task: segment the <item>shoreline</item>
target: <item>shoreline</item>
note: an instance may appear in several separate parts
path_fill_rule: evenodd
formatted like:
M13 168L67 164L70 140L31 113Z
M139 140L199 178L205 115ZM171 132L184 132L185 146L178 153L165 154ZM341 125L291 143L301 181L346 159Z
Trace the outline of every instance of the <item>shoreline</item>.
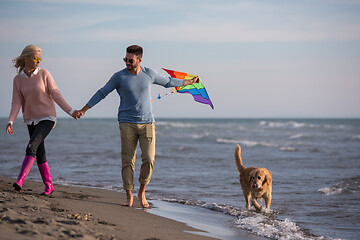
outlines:
M0 186L1 190L0 199L1 204L0 213L0 223L1 239L94 239L109 240L113 239L142 240L176 239L201 240L211 240L215 238L194 234L201 231L188 226L186 224L150 213L145 209L140 208L139 200L134 198L134 208L120 206L126 199L125 194L113 191L93 188L78 187L54 184L54 193L49 197L40 195L44 187L43 183L26 180L21 191L17 192L13 189L12 184L16 179L0 176Z
M50 197L40 195L44 187L43 183L29 180L25 180L23 188L20 192L15 191L12 185L17 179L0 176L0 186L1 190L0 197L1 206L0 211L0 229L2 235L1 239L86 239L113 240L117 239L138 240L154 240L177 239L182 240L249 239L256 240L264 238L253 235L242 230L231 229L215 220L209 221L214 215L203 209L192 209L192 207L150 199L150 209L142 209L138 199L134 197L134 207L130 208L121 205L126 199L126 195L120 192L103 189L54 184L54 191ZM199 217L196 221L193 216Z
M163 201L159 200L150 200L154 207L154 208L149 209L149 212L153 214L171 219L181 222L186 223L186 225L192 227L196 229L202 230L202 232L196 231L197 232L192 231L189 233L195 233L204 236L213 237L217 239L232 240L266 240L267 238L251 234L247 231L242 229L237 228L233 226L234 217L221 212L213 211L208 209L195 206Z

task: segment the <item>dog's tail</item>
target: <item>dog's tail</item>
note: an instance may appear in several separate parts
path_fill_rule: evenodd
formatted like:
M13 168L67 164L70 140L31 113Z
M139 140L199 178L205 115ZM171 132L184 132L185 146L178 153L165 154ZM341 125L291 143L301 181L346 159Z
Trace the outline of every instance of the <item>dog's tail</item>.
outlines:
M237 169L239 173L240 174L245 168L242 163L241 153L241 149L240 145L237 144L235 151L235 162Z

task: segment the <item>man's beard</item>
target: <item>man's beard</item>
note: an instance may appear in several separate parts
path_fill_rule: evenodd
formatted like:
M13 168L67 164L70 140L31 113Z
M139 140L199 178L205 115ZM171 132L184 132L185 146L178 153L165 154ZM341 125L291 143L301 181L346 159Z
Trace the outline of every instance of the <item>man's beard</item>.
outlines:
M128 66L127 64L127 70L132 70L136 69L136 66L134 65Z

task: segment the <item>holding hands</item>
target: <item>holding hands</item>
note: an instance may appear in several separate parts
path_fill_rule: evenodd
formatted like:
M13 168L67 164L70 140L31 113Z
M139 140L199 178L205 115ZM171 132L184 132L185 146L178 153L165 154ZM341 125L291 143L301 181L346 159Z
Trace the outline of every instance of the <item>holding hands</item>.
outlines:
M91 108L87 105L86 105L80 110L75 110L71 116L75 119L77 120L81 118L85 113L88 109L89 109Z
M71 115L73 118L77 120L81 117L79 111L77 110L75 110Z

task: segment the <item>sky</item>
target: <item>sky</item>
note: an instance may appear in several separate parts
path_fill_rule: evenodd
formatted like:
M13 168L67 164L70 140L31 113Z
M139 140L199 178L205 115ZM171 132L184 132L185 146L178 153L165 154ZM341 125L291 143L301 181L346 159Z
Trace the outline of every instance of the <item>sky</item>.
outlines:
M112 0L0 0L0 72L1 76L0 99L0 117L8 117L11 105L13 77L17 74L12 62L27 44L35 44L41 47L43 60L40 65L51 73L65 99L75 109L81 109L96 91L104 85L114 73L124 68L123 58L128 45L137 44L145 48L141 65L149 67L162 74L167 75L161 68L167 68L200 76L214 105L214 111L207 105L196 103L188 94L173 94L157 99L158 94L165 95L172 91L156 85L152 87L154 117L190 118L360 118L360 0L194 0L146 0L134 1ZM119 97L115 91L86 113L86 117L116 117L119 103ZM58 116L67 117L66 113L57 107Z

